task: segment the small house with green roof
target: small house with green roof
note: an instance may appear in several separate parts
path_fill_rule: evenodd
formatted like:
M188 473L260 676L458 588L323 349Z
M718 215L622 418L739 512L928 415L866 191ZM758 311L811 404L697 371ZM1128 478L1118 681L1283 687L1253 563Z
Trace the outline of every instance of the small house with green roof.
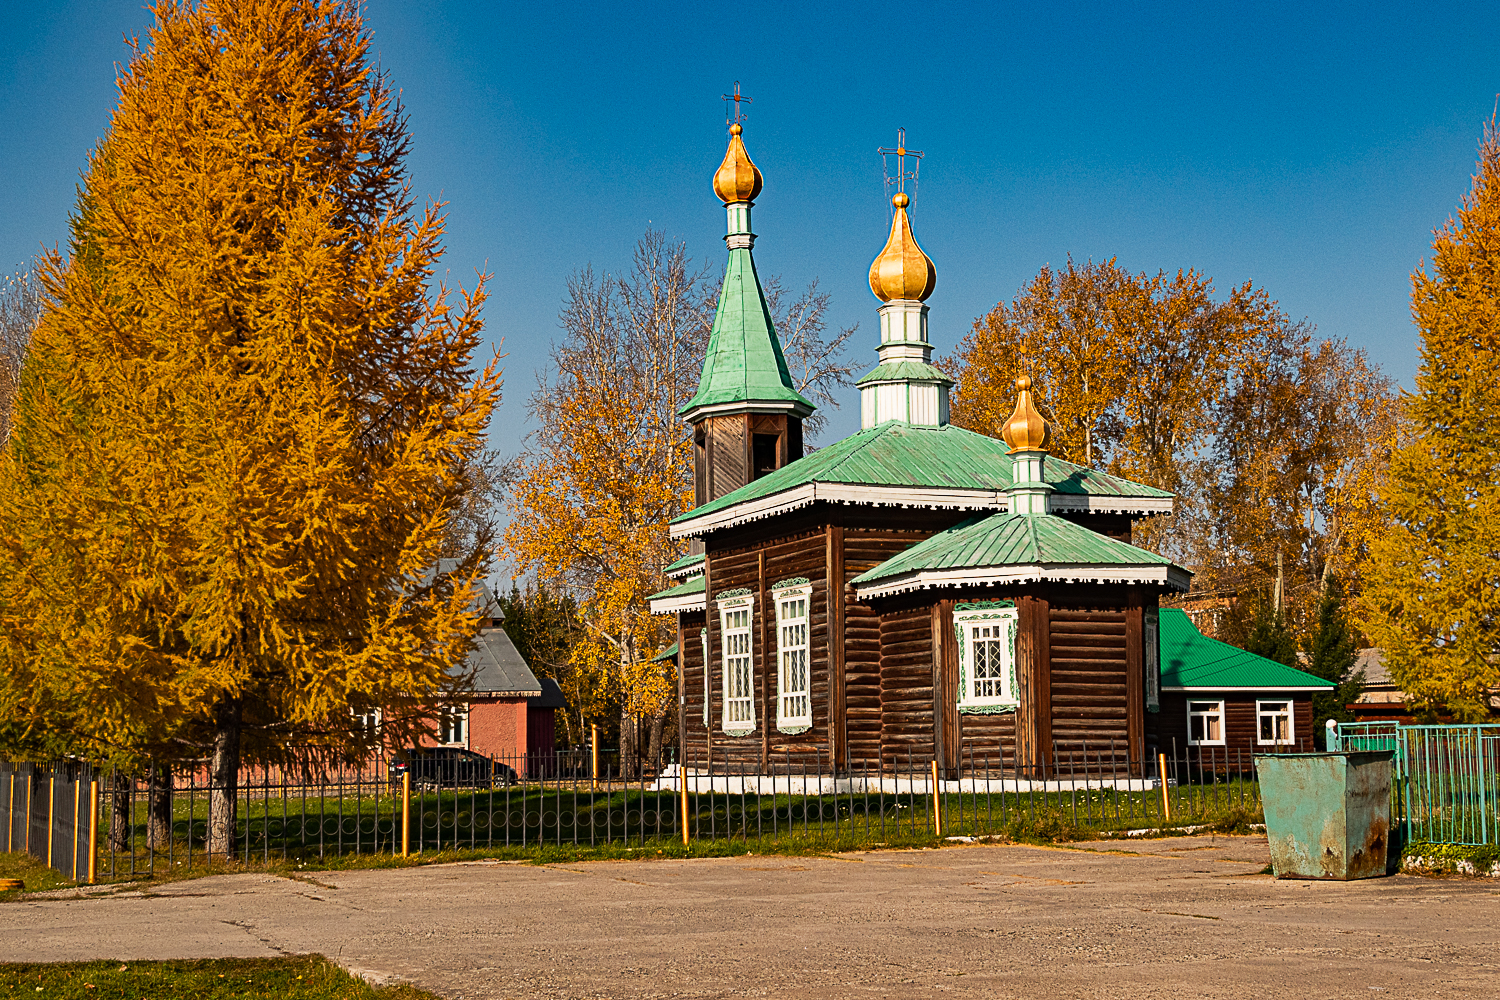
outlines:
M1220 768L1250 770L1251 754L1284 751L1314 750L1312 695L1336 689L1336 683L1202 635L1184 610L1163 608L1159 614L1160 680L1159 711L1151 717L1147 733L1168 751L1186 749L1207 759L1221 758Z
M695 507L670 525L689 553L665 569L672 586L653 596L652 611L676 619L675 665L684 764L761 773L785 767L883 768L932 761L951 775L973 758L1045 775L1078 764L1147 756L1157 739L1159 601L1188 587L1187 571L1131 543L1133 521L1172 513L1172 494L1050 456L1049 429L1032 402L1028 379L1018 380L1017 408L998 439L949 424L949 379L932 364L927 301L937 284L934 264L915 242L903 180L898 182L887 243L870 268L869 285L880 302L879 363L859 382L862 429L851 437L803 455L801 421L813 411L791 380L754 267L750 209L763 184L735 124L713 187L727 209L729 262L698 393L684 409L695 443Z

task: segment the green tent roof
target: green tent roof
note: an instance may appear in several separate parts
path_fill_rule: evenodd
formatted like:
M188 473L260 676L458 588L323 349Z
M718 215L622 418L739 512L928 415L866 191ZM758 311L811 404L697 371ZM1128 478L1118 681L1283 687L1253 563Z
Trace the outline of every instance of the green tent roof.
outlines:
M1207 690L1246 688L1277 690L1304 689L1331 689L1338 686L1333 682L1202 635L1184 610L1163 608L1159 615L1160 682L1163 689Z
M937 427L913 425L900 421L887 421L813 452L726 495L675 518L673 524L686 522L745 502L771 496L810 483L842 484L968 490L1004 490L1010 488L1012 459L1003 441L951 425ZM1044 465L1044 477L1059 495L1170 499L1173 494L1048 456Z
M973 518L922 541L853 579L856 587L867 588L880 582L927 572L979 570L987 568L1027 567L1058 568L1058 575L1078 579L1097 577L1114 579L1108 571L1122 567L1156 567L1165 570L1176 567L1167 558L1098 533L1055 515L1004 514ZM964 582L983 583L966 573ZM1179 578L1185 587L1187 574L1179 569ZM1160 582L1167 582L1166 572L1160 573Z
M662 662L675 661L679 648L678 644L674 642L671 646L652 658L652 662Z
M746 402L777 402L794 404L805 416L816 408L794 388L748 248L731 249L697 393L681 410L686 415L699 408Z

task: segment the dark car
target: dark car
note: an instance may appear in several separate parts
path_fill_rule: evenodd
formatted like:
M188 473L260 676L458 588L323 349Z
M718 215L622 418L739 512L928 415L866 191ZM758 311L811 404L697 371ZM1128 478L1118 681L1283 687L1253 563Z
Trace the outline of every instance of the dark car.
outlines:
M412 747L406 749L401 756L393 757L389 764L389 775L393 785L399 784L403 774L410 773L412 784L419 787L452 788L485 788L515 784L518 776L513 768L481 754L458 747Z

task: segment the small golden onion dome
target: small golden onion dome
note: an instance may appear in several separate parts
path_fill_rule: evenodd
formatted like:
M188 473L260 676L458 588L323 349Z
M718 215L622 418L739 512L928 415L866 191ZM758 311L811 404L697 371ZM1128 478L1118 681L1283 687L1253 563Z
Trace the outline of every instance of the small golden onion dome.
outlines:
M872 291L882 302L895 299L924 300L935 290L936 270L932 262L916 243L907 211L910 200L905 193L898 192L892 199L895 212L889 238L884 248L870 266L869 281Z
M1047 451L1050 441L1050 427L1047 422L1034 407L1030 391L1031 379L1023 375L1016 379L1016 386L1019 392L1015 411L1002 427L1001 436L1012 452L1023 451Z
M726 204L751 201L762 191L763 179L761 173L750 159L741 138L742 126L736 122L729 129L731 137L724 159L713 178L714 193Z

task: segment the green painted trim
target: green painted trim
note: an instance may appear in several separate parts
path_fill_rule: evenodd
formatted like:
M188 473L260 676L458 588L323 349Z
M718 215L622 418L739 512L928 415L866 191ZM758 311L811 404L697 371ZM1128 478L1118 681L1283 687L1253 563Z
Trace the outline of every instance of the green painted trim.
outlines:
M771 590L781 590L795 587L810 586L810 579L802 577L783 579L772 585Z
M786 735L801 735L810 731L812 726L793 726L785 727L778 725L777 731Z
M966 611L983 610L995 607L1006 608L1012 608L1016 606L1013 600L1006 599L991 599L987 600L956 603L954 607L955 613Z
M753 596L754 592L753 588L735 588L728 590L722 591L715 595L715 600L723 600L748 596Z

